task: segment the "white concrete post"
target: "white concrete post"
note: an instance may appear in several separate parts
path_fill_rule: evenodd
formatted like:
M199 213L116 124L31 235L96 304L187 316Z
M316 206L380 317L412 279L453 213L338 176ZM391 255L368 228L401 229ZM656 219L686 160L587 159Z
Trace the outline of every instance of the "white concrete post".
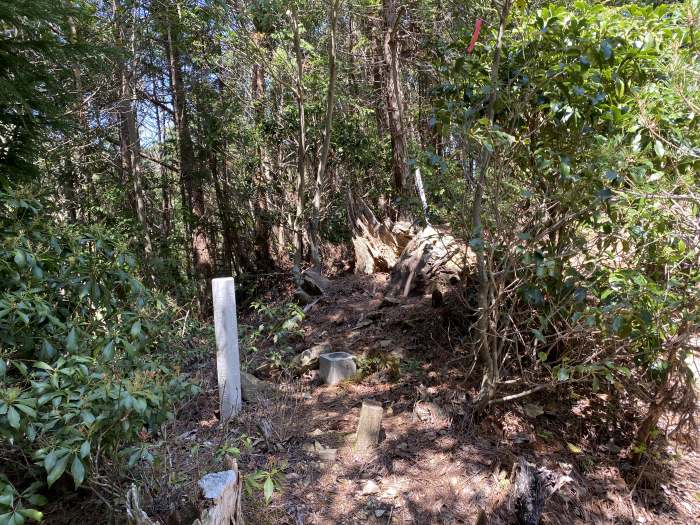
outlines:
M241 408L241 381L235 294L235 286L233 277L212 279L212 284L215 331L217 351L217 369L220 403L220 411L221 421L225 423L239 412Z

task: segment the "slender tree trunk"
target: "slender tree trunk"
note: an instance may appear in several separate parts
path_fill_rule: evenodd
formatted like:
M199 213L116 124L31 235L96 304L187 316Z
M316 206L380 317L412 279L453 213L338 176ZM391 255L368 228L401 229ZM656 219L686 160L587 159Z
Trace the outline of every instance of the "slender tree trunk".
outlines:
M484 369L480 393L474 406L477 412L483 411L495 396L500 374L500 360L498 354L498 341L494 336L495 331L492 320L492 300L491 277L488 263L485 254L482 215L483 199L487 177L487 171L491 156L489 149L482 147L478 165L479 175L475 190L472 212L473 239L475 239L477 264L479 318L478 322L479 340L479 353ZM503 37L508 13L510 8L510 0L505 0L502 7L498 34L492 63L491 76L491 90L486 110L487 117L491 126L494 122L495 106L499 84L499 70Z
M271 235L268 188L270 184L269 156L262 142L265 98L264 68L262 64L254 63L252 70L252 94L256 125L260 136L258 141L257 150L259 162L259 170L256 185L257 197L255 201L255 253L256 265L259 270L268 271L274 266L271 255L270 244ZM259 45L263 37L261 33L254 33L253 38L254 44Z
M400 18L400 13L397 9L395 0L383 0L383 17L384 21L383 50L385 67L386 89L386 96L389 119L389 129L391 137L392 151L392 168L394 188L397 197L402 198L405 193L408 176L408 168L406 156L406 136L403 115L403 99L399 69L399 48L398 33ZM399 204L399 211L403 206Z
M213 272L213 263L209 252L205 224L206 213L204 192L201 175L196 172L194 148L191 136L187 104L184 87L179 45L179 32L171 18L171 13L166 13L166 49L169 59L173 105L175 117L176 134L178 139L180 179L183 197L183 210L191 210L189 214L185 211L185 215L189 217L192 261L199 294L199 304L202 315L210 311L209 291L209 281Z
M160 252L163 257L169 257L170 249L169 243L172 230L172 200L170 182L170 175L167 168L162 164L165 160L165 135L164 126L161 120L160 108L155 106L156 127L158 142L158 159L161 163L159 165L161 180L161 227ZM153 95L155 99L157 93L155 81L153 84Z
M298 20L296 11L292 10L291 15L294 37L294 47L296 59L297 71L295 93L299 116L299 130L297 160L297 173L296 192L297 198L294 228L296 239L296 249L294 259L294 272L298 280L300 277L304 246L304 229L305 185L305 158L306 148L305 115L303 84L303 61Z
M120 94L118 108L120 120L120 138L122 161L124 168L127 172L131 181L133 191L134 207L144 235L144 251L148 260L152 255L152 247L146 211L145 193L143 187L140 142L137 124L137 111L136 107L137 93L134 63L130 65L122 61L120 65ZM120 7L116 0L113 0L113 6L115 29L118 44L123 47L127 47L127 30L120 16ZM131 61L136 61L136 31L135 8L132 8L132 20L130 26L130 35L128 39L128 46Z
M320 246L320 217L321 195L328 159L335 101L336 71L336 44L335 40L337 20L337 13L339 0L331 0L330 12L329 69L329 76L326 113L324 123L324 138L314 186L313 211L310 234L310 245L313 264L316 271L321 272Z

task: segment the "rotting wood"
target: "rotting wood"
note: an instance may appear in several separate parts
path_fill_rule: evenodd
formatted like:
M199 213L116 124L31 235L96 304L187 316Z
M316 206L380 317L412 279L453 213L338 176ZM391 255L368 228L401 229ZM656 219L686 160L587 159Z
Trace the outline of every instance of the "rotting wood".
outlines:
M363 401L357 428L356 438L354 450L358 453L363 453L368 451L375 447L378 443L381 429L381 423L383 415L383 409L381 403L371 400Z
M371 274L378 271L390 271L398 259L399 249L399 244L396 237L389 226L379 221L373 212L361 198L353 195L349 190L347 204L349 221L352 233L352 240L355 256L355 273Z
M226 471L208 474L199 480L198 484L202 491L201 496L206 502L206 507L191 525L244 525L242 510L242 480L235 460L228 458L227 465L231 469ZM157 521L152 520L142 508L138 490L135 484L132 484L126 496L126 511L130 525L157 525Z
M421 293L430 288L439 289L442 294L450 284L454 284L460 281L463 269L470 264L473 253L464 245L448 234L437 230L431 226L427 226L409 241L391 272L391 277L387 294L392 295L408 296L412 292Z

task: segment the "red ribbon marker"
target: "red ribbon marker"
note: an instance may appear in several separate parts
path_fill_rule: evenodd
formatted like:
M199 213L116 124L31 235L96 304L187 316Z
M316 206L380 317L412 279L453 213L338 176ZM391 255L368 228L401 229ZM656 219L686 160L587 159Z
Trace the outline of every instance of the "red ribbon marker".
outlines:
M472 53L479 36L480 30L483 22L484 21L480 18L476 20L475 28L469 45L467 51L467 55Z

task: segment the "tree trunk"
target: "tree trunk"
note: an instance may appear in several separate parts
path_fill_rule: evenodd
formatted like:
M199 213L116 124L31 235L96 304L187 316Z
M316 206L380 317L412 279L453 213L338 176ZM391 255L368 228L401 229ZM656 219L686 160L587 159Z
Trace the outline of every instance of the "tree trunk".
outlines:
M297 197L294 227L296 238L296 249L294 259L294 268L295 278L300 279L304 245L304 226L303 228L305 197L305 155L306 149L305 114L303 83L303 61L299 29L299 24L296 11L292 9L291 15L294 37L294 47L296 59L297 71L295 93L299 115L299 130L297 160L297 170L296 193Z
M120 91L118 109L120 124L120 145L123 169L127 172L132 184L133 189L134 207L144 235L144 251L148 260L152 254L152 248L146 212L145 196L143 187L140 142L137 124L137 111L136 107L137 93L136 79L134 77L134 66L129 66L123 61L119 63ZM119 12L121 7L116 0L113 0L113 7L115 30L118 46L127 47L127 30L122 20ZM136 31L135 20L132 20L128 44L131 57L135 61L136 53ZM135 17L135 12L132 8L132 16Z
M186 222L190 224L191 252L195 276L198 285L200 311L205 315L210 309L210 299L208 280L212 277L213 266L209 251L205 226L205 218L206 214L202 178L196 173L194 148L191 136L187 105L184 87L179 45L179 30L171 19L172 15L169 11L166 15L167 54L170 64L171 87L180 162L179 167L183 210L191 210L189 214L185 211Z
M265 72L264 65L256 62L252 69L252 95L256 126L259 134L257 148L259 163L259 171L257 175L256 186L257 197L254 204L255 216L255 257L258 270L269 271L274 265L272 260L270 247L271 231L269 206L270 202L268 191L270 183L269 157L263 143L263 129L265 94ZM259 48L263 35L256 31L253 35L253 41Z
M400 14L397 9L395 0L383 0L383 16L384 22L383 49L386 81L385 86L392 150L392 169L394 188L397 197L401 198L405 193L408 176L408 167L406 159L406 137L403 118L403 99L399 69L399 48L398 33L400 18ZM403 207L400 203L399 210Z
M339 0L331 0L329 17L330 21L329 60L329 79L327 97L327 105L324 123L324 139L315 181L313 204L313 212L310 233L310 244L312 260L316 271L322 273L319 245L320 245L320 218L321 194L329 153L335 99L336 73L336 44L335 40L337 20L337 13Z
M492 324L491 278L484 250L482 212L483 198L486 182L487 171L491 156L489 149L483 147L481 153L478 167L479 171L479 178L476 185L472 210L473 241L469 243L475 247L478 284L478 296L479 318L478 322L479 344L479 353L484 369L481 388L475 404L475 408L477 412L483 411L495 396L500 372L497 344ZM486 112L490 125L494 124L495 106L498 88L498 72L505 25L510 6L510 0L505 0L500 15L500 22L491 71L491 89Z

